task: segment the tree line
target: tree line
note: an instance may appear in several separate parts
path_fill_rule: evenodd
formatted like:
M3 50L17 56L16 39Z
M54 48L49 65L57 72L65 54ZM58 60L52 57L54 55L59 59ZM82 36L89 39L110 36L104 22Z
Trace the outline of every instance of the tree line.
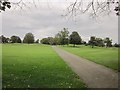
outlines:
M35 43L39 43L39 39L35 41L34 36L32 33L27 33L24 37L24 39L22 41L21 38L18 36L16 36L14 35L9 38L8 38L3 35L0 36L0 43L29 43L27 44Z
M73 44L74 48L76 44L77 45L81 45L79 44L83 45L81 44L88 46L86 45L90 45L93 49L94 46L105 47L112 47L112 46L116 47L120 47L120 44L114 43L116 44L112 45L112 39L111 39L108 37L104 38L104 39L93 36L91 36L89 41L87 42L86 42L83 40L82 39L78 32L74 31L69 35L69 32L67 28L62 28L64 29L60 31L54 36L56 37L53 37L43 38L41 41L42 44L55 45L66 45Z
M82 39L78 32L74 31L69 35L69 32L67 28L62 28L64 29L60 31L53 37L42 38L41 40L37 39L35 42L34 35L32 33L28 33L25 35L23 40L21 40L19 36L12 36L9 38L4 37L6 36L1 35L0 38L0 43L25 43L29 44L34 43L39 43L40 40L40 43L50 45L66 45L73 44L73 48L74 47L77 45L83 45L81 44L88 46L86 45L90 45L93 49L94 46L105 47L112 47L112 46L116 47L120 47L120 44L114 43L116 44L112 45L112 39L111 39L108 37L104 38L104 39L93 36L91 36L89 41L87 42L86 42L83 40Z

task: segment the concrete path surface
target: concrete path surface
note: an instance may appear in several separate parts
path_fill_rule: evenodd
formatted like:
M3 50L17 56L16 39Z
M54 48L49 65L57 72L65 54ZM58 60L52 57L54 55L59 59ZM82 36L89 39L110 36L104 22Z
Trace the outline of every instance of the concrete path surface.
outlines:
M110 69L106 67L95 63L90 61L77 56L66 51L62 49L55 46L53 46L53 48L58 54L72 69L76 74L78 74L83 81L84 82L85 82L89 89L90 88L118 88L118 73L113 70Z

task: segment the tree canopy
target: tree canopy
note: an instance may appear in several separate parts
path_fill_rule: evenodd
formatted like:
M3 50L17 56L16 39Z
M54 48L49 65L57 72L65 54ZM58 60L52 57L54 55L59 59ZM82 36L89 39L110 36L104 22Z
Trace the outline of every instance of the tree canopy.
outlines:
M20 38L21 37L15 36L11 36L10 40L12 44L13 43L21 43L22 42Z
M54 38L53 37L49 37L47 38L43 38L41 41L42 45L43 44L55 45Z
M1 35L0 38L0 43L8 43L9 42L9 38L7 38L3 35Z
M23 41L23 43L28 43L29 44L34 43L34 35L31 33L27 33L24 38Z
M112 45L112 39L111 39L108 37L106 37L104 41L105 41L106 45L106 47L111 47Z
M75 31L71 33L73 34L70 35L70 44L74 44L75 47L75 44L81 44L82 40L78 33L78 32Z
M89 43L92 47L93 48L94 47L96 43L96 39L95 36L91 36L89 42Z
M55 36L59 38L61 46L62 45L64 45L70 43L68 42L69 34L68 36L69 32L67 28L63 28L63 30L62 30Z

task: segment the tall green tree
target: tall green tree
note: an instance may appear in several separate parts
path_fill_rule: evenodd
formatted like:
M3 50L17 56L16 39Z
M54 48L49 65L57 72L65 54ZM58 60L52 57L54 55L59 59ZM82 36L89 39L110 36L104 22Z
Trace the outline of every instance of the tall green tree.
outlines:
M70 44L73 44L75 46L77 44L81 44L82 40L78 33L78 32L75 31L71 33L73 34L70 35Z
M48 41L50 45L54 45L54 38L52 37L48 37Z
M24 38L23 41L23 43L28 43L29 44L34 43L34 35L31 33L27 33Z
M69 38L68 40L69 36L69 34L68 36L69 32L67 28L63 28L63 30L58 33L57 36L59 38L61 46L62 45L64 45L69 43Z
M56 45L60 45L60 39L58 33L56 36L55 34L54 41L55 46Z

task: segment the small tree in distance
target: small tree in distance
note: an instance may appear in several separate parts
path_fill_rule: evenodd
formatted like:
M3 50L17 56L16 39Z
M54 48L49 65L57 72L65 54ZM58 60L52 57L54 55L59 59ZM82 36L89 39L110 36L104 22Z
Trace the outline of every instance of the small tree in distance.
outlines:
M106 43L106 47L112 47L112 39L111 41L109 37L106 37L104 41Z
M49 44L49 42L48 38L43 38L40 42L43 44Z
M10 40L3 35L1 35L0 38L0 43L8 43L9 41Z
M70 44L73 44L75 48L76 43L77 44L81 44L82 40L78 33L75 31L71 33L73 34L70 35Z
M10 40L12 44L13 43L21 43L22 42L20 38L21 37L15 36L11 36Z
M96 44L96 40L95 36L91 36L90 38L89 45L93 46L91 47L93 48Z
M31 33L27 33L24 38L23 41L23 43L28 43L29 44L34 43L34 35Z

